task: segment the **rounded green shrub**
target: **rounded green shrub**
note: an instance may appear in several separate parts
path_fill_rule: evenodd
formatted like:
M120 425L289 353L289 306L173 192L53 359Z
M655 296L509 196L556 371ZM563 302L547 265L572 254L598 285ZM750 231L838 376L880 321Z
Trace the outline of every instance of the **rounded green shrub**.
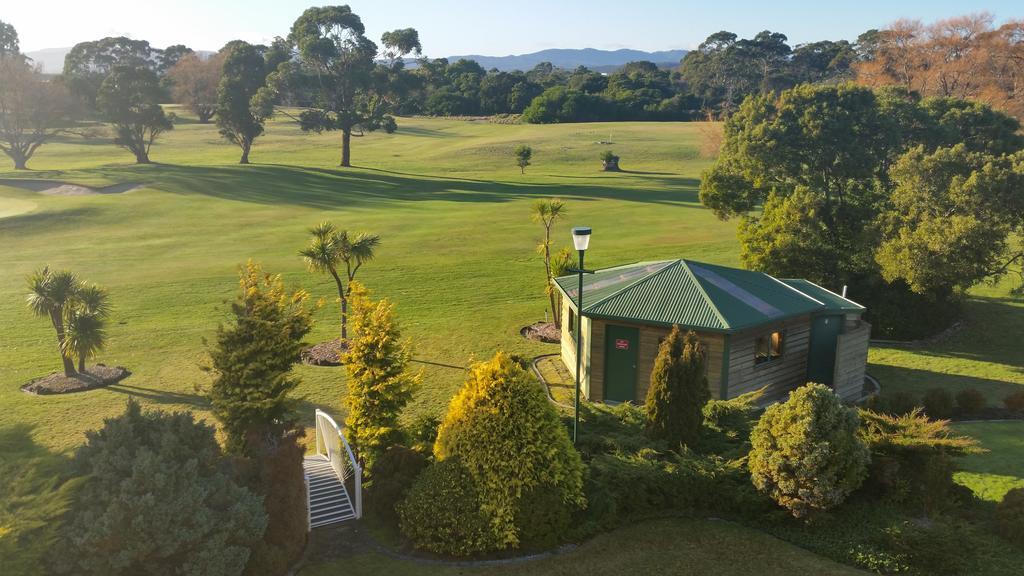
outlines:
M928 417L936 420L949 418L953 415L954 401L953 397L947 389L939 388L932 388L927 390L922 399L923 406Z
M458 458L449 458L427 467L411 486L405 499L396 506L401 531L420 549L442 554L465 556L499 548L489 517L482 509L482 501L474 479Z
M987 401L983 393L974 388L967 388L957 393L955 397L957 407L963 415L976 415L986 408Z
M814 512L829 509L843 502L850 493L859 487L865 478L870 457L867 446L857 435L859 419L856 411L843 406L838 396L827 386L810 383L794 391L785 403L770 406L761 417L751 434L752 449L747 462L753 484L797 517L805 517Z
M241 575L253 549L258 546L267 526L267 516L259 496L234 482L211 426L196 421L191 413L143 412L137 402L129 401L125 414L106 420L102 429L86 433L86 442L76 453L73 463L76 472L85 479L68 516L61 552L54 558L58 573L147 576L156 574Z
M1020 547L1024 548L1024 488L1014 488L1007 493L996 508L996 520L998 529L1001 536Z
M1017 391L1005 396L1003 400L1005 407L1009 410L1015 412L1024 413L1024 391Z
M499 352L492 360L475 364L471 369L465 385L453 399L439 429L434 449L435 458L440 462L456 456L467 469L480 493L482 512L488 516L495 533L496 548L519 546L522 526L516 524L516 517L531 518L535 514L523 508L529 504L522 497L542 486L553 493L553 497L533 500L546 506L558 501L571 512L584 506L583 485L583 464L553 406L534 378L507 354Z

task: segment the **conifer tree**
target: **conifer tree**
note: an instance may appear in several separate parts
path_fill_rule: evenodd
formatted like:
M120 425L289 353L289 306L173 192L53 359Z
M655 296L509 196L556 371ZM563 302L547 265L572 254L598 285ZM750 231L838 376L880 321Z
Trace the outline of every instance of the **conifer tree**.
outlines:
M346 402L348 409L346 424L350 439L361 460L372 473L373 464L389 446L399 441L401 433L398 420L402 410L411 399L413 391L420 380L420 375L408 373L407 366L412 354L409 344L401 339L401 333L394 319L394 305L386 299L372 301L366 288L357 282L351 282L352 326L353 335L343 358L349 377Z
M287 396L300 382L291 372L293 365L299 361L303 338L312 327L311 311L307 305L309 294L302 290L287 291L280 276L265 273L258 264L250 260L241 270L238 296L231 306L233 320L230 325L218 327L215 348L210 352L215 377L209 392L214 414L221 422L227 437L226 446L230 452L254 455L268 444L273 445L293 427L292 400Z
M661 344L656 358L646 399L646 428L650 436L676 444L691 445L698 440L703 420L703 408L710 398L706 373L706 350L692 330L684 334L676 325Z

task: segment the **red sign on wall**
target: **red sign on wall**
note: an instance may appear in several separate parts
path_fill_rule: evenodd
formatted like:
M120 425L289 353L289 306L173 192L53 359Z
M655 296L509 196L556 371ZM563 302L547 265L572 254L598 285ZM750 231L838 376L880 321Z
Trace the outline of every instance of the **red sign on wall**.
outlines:
M625 339L615 339L615 348L618 350L629 350L629 340Z

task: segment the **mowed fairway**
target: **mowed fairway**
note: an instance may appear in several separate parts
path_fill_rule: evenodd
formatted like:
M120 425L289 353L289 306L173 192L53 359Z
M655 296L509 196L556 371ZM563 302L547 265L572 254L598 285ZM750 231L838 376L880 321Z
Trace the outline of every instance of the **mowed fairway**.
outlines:
M481 121L402 119L397 134L374 133L354 140L353 169L336 169L340 136L304 134L284 117L270 124L254 150L252 166L237 166L238 149L221 142L214 126L189 123L187 118L153 148L154 166L134 166L129 155L106 140L71 140L41 148L28 173L0 172L0 177L44 178L96 186L137 181L145 188L122 194L54 197L0 185L0 402L0 427L30 425L32 438L50 450L79 445L85 432L121 410L129 395L164 409L190 409L207 415L205 400L196 389L210 379L202 370L206 340L225 317L237 283L237 266L251 257L327 301L310 341L328 339L338 327L332 284L326 277L307 273L296 252L306 243L307 228L327 218L347 230L377 232L384 239L377 260L366 265L359 276L377 295L391 298L425 376L411 413L441 413L464 376L460 368L499 349L531 355L556 349L520 339L519 326L544 318L543 267L534 250L540 228L528 218L533 200L557 195L568 202L570 217L556 228L557 243L570 246L569 226L586 223L596 230L587 265L603 266L644 259L684 256L729 264L739 262L733 223L720 222L697 202L697 177L707 162L698 157L701 124L496 125ZM19 391L20 384L59 368L53 331L46 320L32 317L24 305L24 276L40 266L64 267L109 288L115 306L108 345L97 361L127 366L134 375L109 389L57 397L32 397ZM344 369L301 366L300 394L310 421L313 404L343 415ZM622 157L623 174L600 173L599 153L609 147ZM534 164L521 176L511 152L521 142L534 147Z

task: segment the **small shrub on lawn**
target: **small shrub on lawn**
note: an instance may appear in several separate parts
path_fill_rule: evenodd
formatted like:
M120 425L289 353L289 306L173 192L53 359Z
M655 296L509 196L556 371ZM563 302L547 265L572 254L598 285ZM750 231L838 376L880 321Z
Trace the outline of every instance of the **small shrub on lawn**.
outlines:
M135 575L179 574L220 576L241 574L253 549L260 541L268 521L259 497L232 480L211 426L196 422L190 413L143 412L137 403L130 401L123 415L106 420L102 429L86 433L86 444L77 450L73 463L85 480L68 519L62 551L55 558L58 571L74 574Z
M543 486L557 494L557 498L536 502L560 502L570 513L586 505L583 493L583 463L555 409L531 374L506 354L499 351L491 361L477 363L471 369L465 385L455 396L439 429L433 453L439 462L456 456L473 478L480 495L482 512L489 518L498 548L518 547L523 526L516 525L516 517L532 518L534 514L522 509L530 503L521 501L523 495Z
M1024 390L1020 391L1014 392L1004 397L1003 401L1006 408L1013 412L1020 413L1024 413Z
M827 386L811 383L793 391L785 403L770 406L761 417L751 434L752 449L749 455L748 465L754 485L799 518L837 506L854 490L860 486L866 475L870 457L867 447L857 434L859 419L855 410L845 407L838 396Z
M395 507L405 496L409 489L428 464L427 458L422 452L399 445L395 445L388 448L377 461L374 468L372 481L368 484L367 497L367 507L375 514L389 522L397 521Z
M571 524L573 510L566 506L558 490L549 485L541 484L526 491L519 500L516 507L515 525L519 528L520 546L531 549L547 549L555 546L564 538Z
M955 503L956 492L953 476L955 465L953 458L978 451L977 442L969 437L956 435L947 422L930 420L918 409L904 416L893 416L866 410L860 410L861 427L859 434L871 449L872 457L868 484L872 487L871 493L881 494L891 501L916 507L928 512L946 508Z
M869 398L865 405L866 408L875 412L893 415L897 416L907 414L919 407L919 403L913 395L904 391L895 391L897 392L878 394Z
M996 509L996 522L999 533L1002 537L1020 547L1024 549L1024 488L1016 488L1009 491L998 505Z
M979 414L986 408L987 402L986 398L983 393L974 388L968 388L962 390L956 394L955 398L957 407L962 414L970 416Z
M935 420L948 419L953 415L954 401L953 397L948 390L941 388L932 388L927 390L922 399L924 410L928 417Z
M500 548L503 542L497 538L488 516L483 510L481 497L472 476L456 456L439 462L426 468L409 489L407 497L396 506L401 531L412 541L417 548L441 554L465 556Z

